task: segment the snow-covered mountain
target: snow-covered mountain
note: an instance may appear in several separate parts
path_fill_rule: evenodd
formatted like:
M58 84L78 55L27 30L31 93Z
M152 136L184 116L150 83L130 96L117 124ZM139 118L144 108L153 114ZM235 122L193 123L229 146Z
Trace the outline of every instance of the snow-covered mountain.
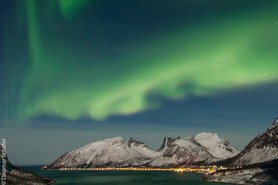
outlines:
M89 144L80 148L67 153L58 158L55 162L48 166L48 168L53 169L69 167L116 167L145 166L159 167L166 166L188 166L202 164L206 164L210 162L217 161L238 154L237 150L230 146L228 142L221 138L217 134L205 133L200 133L193 137L181 138L164 138L163 143L158 151L152 151L142 142L132 139L125 141L120 137L111 138Z
M177 138L172 141L172 142L168 143L168 146L164 148L164 149L160 151L161 155L153 160L150 164L152 166L158 167L162 166L164 167L185 166L189 166L201 164L205 164L206 163L214 158L208 151L193 139L191 138Z
M203 132L194 136L193 139L205 148L206 148L209 153L213 156L220 159L224 159L232 157L238 154L240 152L230 145L230 143L222 138L219 137L218 134L215 134Z
M274 122L263 134L259 135L252 140L244 149L244 150L234 157L223 161L222 160L221 164L229 166L244 166L252 164L260 163L273 160L278 159L278 117Z
M162 154L150 163L151 166L188 166L206 164L223 159L234 156L239 153L236 149L229 145L229 143L215 134L203 132L192 137L182 138L179 137L175 139L171 138L165 138L162 145L158 151Z
M152 159L158 155L158 153L151 150L143 143L135 140L131 138L127 141L125 141L120 137L114 137L116 138L111 138L89 144L80 148L67 153L61 156L61 157L48 167L49 168L76 167L117 167L140 166L144 166L148 164Z

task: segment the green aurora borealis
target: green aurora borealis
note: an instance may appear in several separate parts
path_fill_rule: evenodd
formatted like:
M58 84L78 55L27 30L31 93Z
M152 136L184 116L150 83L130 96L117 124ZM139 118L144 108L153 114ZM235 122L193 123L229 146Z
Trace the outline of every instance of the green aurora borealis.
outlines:
M4 57L5 69L2 95L4 104L1 108L2 118L20 122L41 115L55 116L71 120L75 120L85 117L102 120L112 115L127 115L143 111L160 106L162 99L172 99L181 100L191 96L208 96L220 92L247 86L258 85L278 81L278 18L277 13L278 5L277 1L245 1L241 4L231 0L227 1L208 1L204 0L192 1L136 1L132 3L127 1L90 1L66 0L54 1L18 0L7 4L6 16L3 16L5 29L1 32L5 35Z

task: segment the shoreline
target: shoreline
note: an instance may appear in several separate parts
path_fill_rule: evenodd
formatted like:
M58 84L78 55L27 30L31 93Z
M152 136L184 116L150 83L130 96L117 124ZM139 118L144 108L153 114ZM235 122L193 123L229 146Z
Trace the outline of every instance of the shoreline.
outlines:
M210 174L215 172L217 168L213 167L204 167L198 168L182 167L184 168L166 167L103 167L85 168L75 168L71 167L54 169L49 169L45 166L44 166L40 169L43 170L48 170L67 171L167 171L179 173L185 173L190 172L188 173L193 173Z

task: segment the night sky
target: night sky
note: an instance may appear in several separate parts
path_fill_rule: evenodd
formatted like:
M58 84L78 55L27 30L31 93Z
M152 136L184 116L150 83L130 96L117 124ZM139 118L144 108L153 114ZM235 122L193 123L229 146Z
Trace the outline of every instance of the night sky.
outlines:
M0 136L7 139L8 155L15 164L43 164L53 162L59 155L93 141L110 137L121 136L127 139L131 136L146 143L153 149L158 149L164 137L191 136L201 131L216 132L240 149L259 133L265 130L278 115L278 0L133 0L44 0L5 0L0 2L1 21L0 40Z

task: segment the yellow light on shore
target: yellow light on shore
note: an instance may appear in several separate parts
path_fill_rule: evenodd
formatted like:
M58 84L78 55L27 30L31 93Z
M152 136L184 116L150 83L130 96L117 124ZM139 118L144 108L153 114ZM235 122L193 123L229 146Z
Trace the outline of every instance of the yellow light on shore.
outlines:
M96 171L168 171L172 172L171 171L179 173L189 172L200 173L205 173L210 174L214 172L219 169L224 169L222 166L218 167L212 166L210 167L198 167L200 168L195 167L189 168L191 167L183 168L164 168L146 167L110 167L92 168L61 168L58 170L69 170L73 171L82 170L86 170L91 171L89 170Z

